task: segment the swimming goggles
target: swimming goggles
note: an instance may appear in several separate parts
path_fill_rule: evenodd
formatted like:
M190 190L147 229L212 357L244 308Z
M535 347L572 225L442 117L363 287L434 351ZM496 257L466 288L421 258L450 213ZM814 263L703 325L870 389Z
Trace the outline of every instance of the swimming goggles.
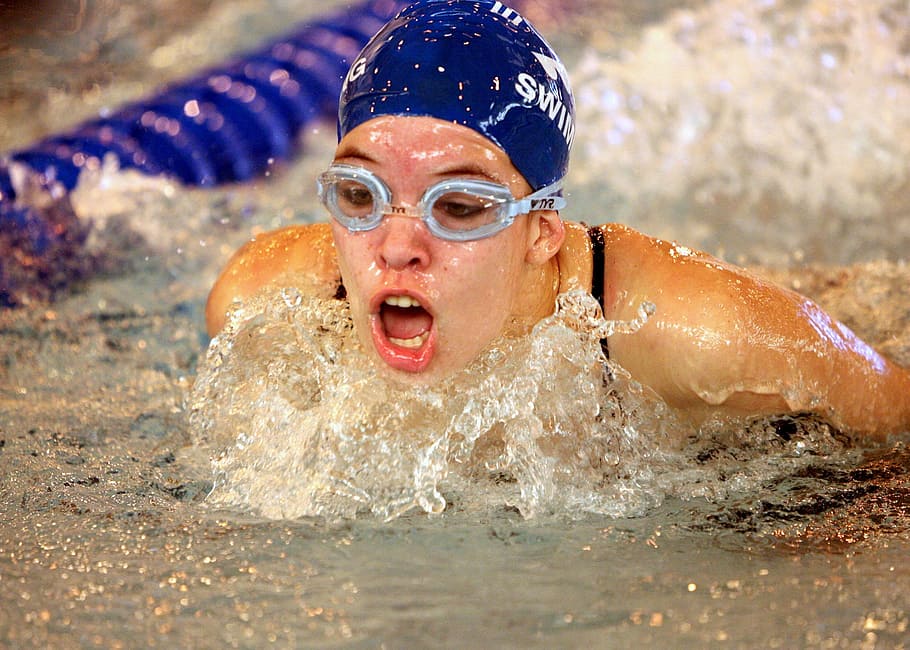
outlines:
M367 231L377 227L385 215L419 217L434 236L451 241L472 241L492 236L512 224L516 216L536 210L557 210L566 206L566 200L557 194L561 189L561 180L517 200L506 186L483 180L471 179L458 179L444 180L429 187L415 207L391 204L391 192L384 182L369 170L356 166L338 163L333 165L318 177L319 197L333 217L351 232Z

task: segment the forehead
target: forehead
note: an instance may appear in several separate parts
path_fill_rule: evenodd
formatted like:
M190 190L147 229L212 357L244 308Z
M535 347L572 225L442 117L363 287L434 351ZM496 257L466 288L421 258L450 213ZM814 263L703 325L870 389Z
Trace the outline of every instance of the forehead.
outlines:
M470 170L477 167L477 172L509 185L514 183L527 184L503 149L487 137L468 127L429 116L392 116L386 115L364 122L346 134L338 145L335 160L355 160L385 167L393 167L403 172L426 171L433 173L449 173L453 166Z

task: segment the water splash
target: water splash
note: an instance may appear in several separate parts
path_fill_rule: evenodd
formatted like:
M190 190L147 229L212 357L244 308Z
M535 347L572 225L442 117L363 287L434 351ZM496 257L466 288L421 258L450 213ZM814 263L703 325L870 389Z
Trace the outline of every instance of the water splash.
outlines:
M226 328L212 342L192 393L191 422L196 442L212 451L215 479L210 504L248 510L273 519L318 516L347 519L365 513L389 519L415 508L434 514L448 508L517 508L525 517L595 513L617 516L640 515L669 496L718 498L731 489L754 486L787 464L781 457L801 458L799 434L789 443L771 429L762 436L740 426L741 435L713 433L692 444L698 433L683 423L662 401L603 356L599 338L605 331L635 331L636 323L605 322L592 296L577 291L560 296L555 314L539 323L529 337L497 341L462 373L430 387L406 387L393 383L376 370L357 345L347 307L343 301L313 299L287 288L263 293L235 309ZM755 460L735 470L713 461L719 457ZM808 443L815 454L826 445L824 432ZM739 452L718 452L733 445Z
M787 255L798 247L811 259L837 263L881 257L902 258L909 240L907 191L910 181L905 162L910 154L910 119L904 107L910 102L910 28L905 3L886 0L843 2L732 0L674 12L667 19L646 29L638 42L621 51L605 52L589 48L571 74L577 97L579 131L572 177L607 204L609 218L711 250L723 246L728 253L754 256L771 263L787 262ZM882 232L860 242L847 233L859 227L871 233L877 224Z

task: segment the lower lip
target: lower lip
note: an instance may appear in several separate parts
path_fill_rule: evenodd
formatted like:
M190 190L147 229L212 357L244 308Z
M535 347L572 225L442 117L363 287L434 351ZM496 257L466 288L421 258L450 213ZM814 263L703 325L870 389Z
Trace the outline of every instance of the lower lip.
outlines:
M386 335L380 318L376 316L372 318L371 331L374 346L381 359L389 366L397 370L410 373L419 373L424 371L431 362L435 349L435 333L432 329L426 342L418 348L407 348L396 345L389 341Z

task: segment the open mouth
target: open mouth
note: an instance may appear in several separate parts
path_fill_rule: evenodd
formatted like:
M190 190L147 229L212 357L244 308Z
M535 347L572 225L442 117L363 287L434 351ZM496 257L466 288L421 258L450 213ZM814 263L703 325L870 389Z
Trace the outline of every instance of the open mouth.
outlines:
M380 318L388 340L395 345L403 348L414 349L420 348L428 339L433 318L421 305L417 300L408 296L388 296L380 307Z
M382 358L392 367L409 372L419 372L427 366L432 355L432 336L434 318L424 307L417 298L406 295L390 295L385 297L379 307L377 316L373 322L373 337L376 348Z

